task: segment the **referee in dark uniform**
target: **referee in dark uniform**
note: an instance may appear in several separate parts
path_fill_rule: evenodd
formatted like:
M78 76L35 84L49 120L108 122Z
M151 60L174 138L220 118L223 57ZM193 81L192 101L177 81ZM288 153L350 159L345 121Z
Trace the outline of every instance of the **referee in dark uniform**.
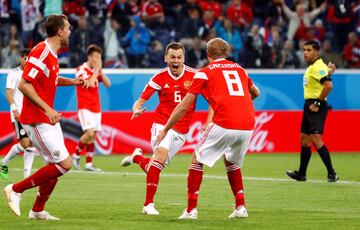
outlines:
M304 60L308 63L308 67L304 75L303 81L304 89L304 95L305 101L301 127L301 143L300 166L298 171L286 171L286 173L289 177L298 181L306 181L306 172L311 156L311 144L313 144L327 169L327 173L328 182L335 182L339 180L339 178L333 168L330 155L328 150L324 143L322 136L325 122L328 110L328 106L326 99L333 87L331 76L336 67L332 64L326 65L320 57L320 46L318 42L314 40L309 40L304 45Z

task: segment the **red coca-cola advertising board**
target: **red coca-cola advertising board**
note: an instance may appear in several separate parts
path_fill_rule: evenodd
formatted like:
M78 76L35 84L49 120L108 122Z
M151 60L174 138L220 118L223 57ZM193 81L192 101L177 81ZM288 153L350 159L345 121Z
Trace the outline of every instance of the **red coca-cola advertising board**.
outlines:
M148 112L139 117L134 120L130 120L131 112L103 112L103 130L98 134L96 142L96 152L105 155L112 154L131 153L135 147L140 147L146 152L151 152L150 139L150 129L153 119L153 112ZM256 115L256 125L252 139L248 150L253 153L288 152L299 152L300 135L301 111L259 111ZM360 116L360 111L330 111L326 122L324 138L329 149L334 152L360 152L357 133L360 129L360 123L358 120ZM77 142L82 133L81 127L78 121L76 113L64 113L63 118L61 123L67 147L70 152L74 151ZM206 112L197 112L194 116L187 139L187 141L181 152L192 152L201 137L201 130L207 114ZM11 146L16 142L15 137L8 113L4 112L0 114L1 125L0 134L0 154L5 154Z

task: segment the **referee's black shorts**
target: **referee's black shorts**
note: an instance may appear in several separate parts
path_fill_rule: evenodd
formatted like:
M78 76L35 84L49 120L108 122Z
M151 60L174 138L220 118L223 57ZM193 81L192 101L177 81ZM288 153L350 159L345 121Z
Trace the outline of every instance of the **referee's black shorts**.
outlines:
M318 112L314 112L309 109L310 105L314 103L315 99L306 99L305 101L302 120L301 128L301 132L307 134L323 134L325 122L328 110L328 105L326 101L323 101L320 106Z

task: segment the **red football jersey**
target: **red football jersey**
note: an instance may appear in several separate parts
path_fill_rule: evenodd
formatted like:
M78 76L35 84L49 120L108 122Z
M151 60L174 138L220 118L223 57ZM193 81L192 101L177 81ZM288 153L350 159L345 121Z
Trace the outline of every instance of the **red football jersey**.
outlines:
M213 122L221 127L229 129L246 130L253 130L255 122L255 114L249 88L253 84L247 73L239 64L223 59L218 59L199 71L195 74L193 83L189 90L189 93L198 94L202 93L214 110Z
M81 86L77 86L76 88L78 103L78 109L86 109L95 113L97 113L101 112L100 100L99 91L98 87L94 87L84 88ZM83 78L88 79L93 75L93 70L88 66L86 62L85 63L78 67L76 71L76 76L77 78L82 76ZM101 75L98 76L98 81L101 82L102 80Z
M32 85L39 97L45 102L53 109L55 95L56 93L57 78L59 75L59 67L58 62L57 55L50 47L48 43L45 41L36 45L31 51L28 57L22 77L29 82L31 82ZM20 122L24 124L38 123L38 122L51 124L44 111L33 103L25 95L23 102L23 108L20 117Z
M158 93L159 99L159 103L155 111L154 116L154 122L160 124L165 125L172 112L185 96L192 83L194 75L196 71L188 66L184 66L183 72L177 77L173 76L168 68L163 69L162 71L157 74L155 74L146 86L141 96L142 99L148 100L156 90ZM195 103L189 109L182 119L181 119L174 125L173 129L180 133L186 134L189 130L189 124L191 120L193 113L195 109Z

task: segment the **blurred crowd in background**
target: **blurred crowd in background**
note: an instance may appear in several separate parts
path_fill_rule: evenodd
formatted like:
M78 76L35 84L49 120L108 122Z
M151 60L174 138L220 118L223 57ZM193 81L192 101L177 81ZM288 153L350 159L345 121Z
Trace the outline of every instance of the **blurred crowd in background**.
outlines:
M104 48L103 63L105 68L161 68L165 66L163 55L165 46L172 41L182 42L186 47L186 63L191 67L200 68L207 64L205 48L206 42L215 37L221 37L231 45L230 58L247 68L284 68L289 69L305 67L302 48L305 40L316 39L322 43L322 55L326 62L331 61L341 68L360 68L360 0L198 0L50 0L0 0L0 67L5 68L12 68L18 65L19 50L25 47L32 47L46 37L43 25L47 16L54 13L67 15L72 26L69 47L63 47L58 54L61 66L67 68L76 67L86 61L86 49L91 44L99 45Z

